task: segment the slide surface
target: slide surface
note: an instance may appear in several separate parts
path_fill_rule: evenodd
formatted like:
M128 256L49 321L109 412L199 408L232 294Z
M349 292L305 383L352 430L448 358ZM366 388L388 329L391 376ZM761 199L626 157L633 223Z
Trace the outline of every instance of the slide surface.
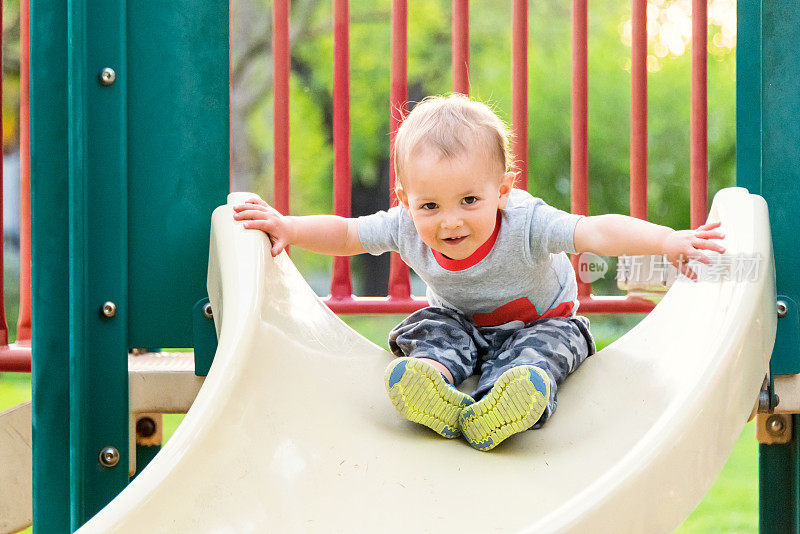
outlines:
M8 533L17 532L30 525L32 516L31 496L32 492L32 429L31 425L32 409L31 401L28 401L0 413L0 488L4 488L0 493L0 533Z
M403 420L391 406L383 387L383 372L392 356L348 328L318 300L285 254L272 259L266 236L232 221L232 206L250 195L237 193L213 213L209 286L220 342L213 367L182 425L149 466L114 500L78 532L90 533L433 532L483 533L494 532L670 532L696 507L724 464L753 407L766 372L776 329L774 270L766 203L742 188L730 188L717 194L708 220L722 220L729 258L759 257L754 277L720 276L720 281L677 281L657 307L630 332L589 359L559 390L559 410L541 430L525 432L487 454L473 449L462 439L446 441L426 428Z

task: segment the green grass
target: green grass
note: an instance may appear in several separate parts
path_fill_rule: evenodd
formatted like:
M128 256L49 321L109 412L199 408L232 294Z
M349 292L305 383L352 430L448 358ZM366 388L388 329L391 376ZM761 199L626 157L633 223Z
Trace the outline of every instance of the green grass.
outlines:
M30 375L26 373L0 373L0 413L23 402L31 400L31 390Z
M758 532L758 458L754 424L750 423L745 426L725 467L700 505L676 532L682 534L746 534ZM404 316L344 316L344 321L376 344L385 347L388 332ZM607 345L638 322L641 316L592 316L592 329L599 349ZM30 378L28 374L0 374L0 411L30 399ZM164 436L168 439L174 432L182 420L183 415L164 415Z
M755 422L750 422L744 428L725 466L712 487L698 507L676 532L680 534L746 534L758 532L758 446L755 435Z

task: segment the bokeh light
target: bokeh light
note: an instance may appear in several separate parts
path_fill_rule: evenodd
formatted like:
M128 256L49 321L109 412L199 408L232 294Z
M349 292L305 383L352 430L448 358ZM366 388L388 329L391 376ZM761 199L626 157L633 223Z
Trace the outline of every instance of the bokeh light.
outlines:
M652 72L658 71L667 59L680 57L690 49L692 34L692 0L648 0L647 10L648 57L647 62L648 70ZM736 0L708 0L708 21L709 31L708 52L715 56L729 55L736 45ZM621 21L619 29L621 41L627 46L631 46L632 25L631 18Z

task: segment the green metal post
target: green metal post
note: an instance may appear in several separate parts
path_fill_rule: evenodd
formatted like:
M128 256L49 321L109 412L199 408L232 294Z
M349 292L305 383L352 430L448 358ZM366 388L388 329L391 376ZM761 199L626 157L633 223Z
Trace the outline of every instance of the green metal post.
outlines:
M761 103L762 66L761 61L761 0L742 0L737 3L736 91L737 103L736 167L737 185L746 188L753 193L761 193L762 110Z
M789 444L771 445L759 445L759 485L760 489L759 516L759 531L763 534L796 534L800 530L798 520L798 500L800 496L798 492L798 478L800 474L800 464L798 460L798 441L795 437ZM794 414L793 423L795 430L800 419Z
M32 331L33 360L32 365L33 423L33 513L34 533L57 534L69 532L69 367L68 363L69 327L68 268L65 260L68 256L68 216L66 166L68 152L67 141L67 51L67 4L66 0L30 0L30 43L31 183L32 321L35 327Z
M787 314L779 322L770 367L772 375L800 373L800 322L797 304L800 300L800 279L796 275L800 266L800 254L797 247L797 208L800 203L800 167L796 164L800 156L800 64L797 60L797 50L800 43L800 5L794 0L739 0L738 5L737 62L737 184L765 197L769 205L776 273L777 298L787 303ZM760 532L765 533L800 533L800 452L795 434L790 443L783 445L759 445L759 468ZM793 418L795 429L800 420L795 414Z
M69 248L70 290L70 434L71 528L77 529L126 486L128 479L127 274L127 214L126 31L126 3L120 0L68 0L68 78L70 243ZM110 446L118 451L119 460L114 466L99 462L101 450Z
M191 347L197 338L208 352L214 325L207 318L198 323L192 308L205 297L210 214L224 200L229 188L228 1L125 2L121 0L31 0L31 112L34 393L34 527L37 532L62 533L78 528L127 484L128 447L127 354L130 347ZM117 465L100 462L100 451L111 446L120 453Z

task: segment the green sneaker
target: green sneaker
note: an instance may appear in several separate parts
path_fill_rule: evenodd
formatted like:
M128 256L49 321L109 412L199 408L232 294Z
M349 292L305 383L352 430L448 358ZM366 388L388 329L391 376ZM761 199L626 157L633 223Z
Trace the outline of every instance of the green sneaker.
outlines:
M427 426L442 436L448 438L458 437L461 433L458 426L459 416L463 408L473 403L474 399L463 393L447 382L441 373L430 364L417 358L404 357L393 360L387 368L385 374L385 383L387 392L392 403L402 416L411 421Z
M490 450L512 435L525 431L534 425L545 411L550 395L550 380L544 371L531 365L526 365L513 368L503 373L487 395L461 412L459 423L461 430L468 442L475 448L482 451Z

